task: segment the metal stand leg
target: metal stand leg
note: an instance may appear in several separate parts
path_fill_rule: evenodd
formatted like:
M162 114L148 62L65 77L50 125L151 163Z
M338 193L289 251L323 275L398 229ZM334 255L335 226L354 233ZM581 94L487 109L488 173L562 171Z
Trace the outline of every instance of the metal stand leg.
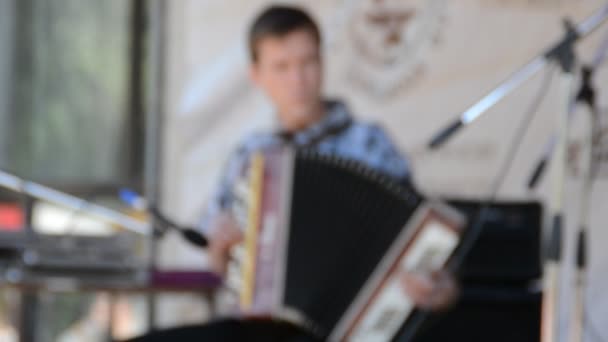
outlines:
M564 216L564 205L563 205L568 131L568 119L572 104L572 92L573 76L571 72L573 66L569 66L562 75L561 83L563 98L567 101L562 112L558 118L558 139L552 160L555 164L553 179L553 191L550 206L550 211L552 218L547 256L544 267L543 302L542 307L541 342L553 342L558 341L559 331L559 292L560 288L559 283L561 272L561 256Z
M37 316L38 298L36 292L24 291L21 296L21 304L19 324L19 342L34 342L36 339L36 326Z
M594 143L595 137L598 136L598 131L601 127L599 121L599 117L595 109L593 88L589 87L586 98L581 99L586 102L589 112L589 123L584 146L584 151L585 165L583 182L581 190L581 204L579 216L579 230L577 236L576 266L575 285L575 295L572 316L571 336L570 341L575 342L582 342L584 338L585 314L585 310L587 279L587 263L588 265L587 250L588 233L590 214L590 206L592 195L592 187L597 171L597 154L595 150ZM591 82L587 78L584 82ZM590 77L589 73L586 77Z
M106 341L110 342L114 341L114 332L116 324L116 314L118 295L116 292L109 292L107 297L108 303L108 327Z

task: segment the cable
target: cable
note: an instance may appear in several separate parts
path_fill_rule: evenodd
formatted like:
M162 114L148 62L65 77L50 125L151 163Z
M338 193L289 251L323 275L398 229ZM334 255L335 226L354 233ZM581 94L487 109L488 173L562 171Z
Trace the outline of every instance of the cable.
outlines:
M474 222L470 227L458 250L447 267L448 270L454 271L467 255L476 241L482 231L491 205L495 200L499 191L505 180L508 172L512 166L518 151L522 144L523 138L527 132L531 121L535 116L541 103L545 98L549 90L552 77L553 68L547 68L542 83L515 132L515 134L502 166L499 171L491 188L489 197L482 203ZM429 314L429 312L421 310L419 314L412 318L411 325L411 329L406 329L404 334L398 339L401 341L410 341L415 335L418 330Z
M464 243L461 247L461 252L458 256L455 261L458 265L462 261L461 258L464 258L475 242L481 230L481 226L485 223L485 217L490 206L495 200L500 189L503 184L506 177L512 166L518 151L521 146L524 137L530 127L530 123L535 116L542 101L545 98L549 88L552 76L552 70L548 69L538 92L533 100L524 117L517 128L516 133L513 139L513 143L508 151L502 167L501 167L493 185L488 199L483 203L476 220L476 224L470 229L474 232L466 235L474 234L472 238L465 239Z
M461 252L455 259L455 263L459 264L466 255L476 241L486 217L487 211L496 198L501 186L502 186L507 175L511 168L518 150L523 142L523 138L527 132L530 125L529 124L534 117L542 101L545 97L549 88L552 74L550 68L546 74L542 84L538 92L517 129L511 147L508 152L503 165L500 169L495 181L491 189L490 196L482 205L477 216L476 222L470 229L474 232L469 232L468 237L473 233L473 237L465 239L461 248Z

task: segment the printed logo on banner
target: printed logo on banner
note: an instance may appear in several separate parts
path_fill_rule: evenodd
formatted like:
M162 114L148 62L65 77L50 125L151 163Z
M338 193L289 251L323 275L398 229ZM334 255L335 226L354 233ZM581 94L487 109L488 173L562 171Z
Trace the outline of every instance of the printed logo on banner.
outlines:
M352 51L350 62L347 72L350 81L375 95L384 96L392 95L401 88L413 85L423 74L425 61L438 42L447 4L447 0L362 0L358 5L353 7L349 16L350 20L347 26L348 39L351 43Z

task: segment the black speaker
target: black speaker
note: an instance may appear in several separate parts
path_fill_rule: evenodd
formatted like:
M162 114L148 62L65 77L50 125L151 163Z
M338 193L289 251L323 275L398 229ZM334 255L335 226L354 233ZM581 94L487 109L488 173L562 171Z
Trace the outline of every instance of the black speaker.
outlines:
M481 234L458 271L461 277L462 294L458 303L447 312L433 317L423 325L414 341L419 342L453 341L482 342L490 341L497 342L536 342L540 340L541 302L541 293L537 290L532 290L530 286L541 277L541 240L542 206L536 202L500 202L491 204ZM470 225L474 225L482 205L482 201L448 200L449 203L468 217Z
M532 292L524 288L510 287L502 288L497 286L485 287L465 286L459 302L448 312L430 318L419 332L413 342L440 342L444 341L491 342L538 342L540 338L541 308L541 292Z
M500 202L491 204L481 234L462 264L460 270L460 274L464 283L496 283L500 284L511 283L527 284L530 280L539 278L541 274L541 255L540 251L541 241L542 207L539 202ZM478 201L448 200L450 204L465 214L469 220L469 225L475 224L482 203Z

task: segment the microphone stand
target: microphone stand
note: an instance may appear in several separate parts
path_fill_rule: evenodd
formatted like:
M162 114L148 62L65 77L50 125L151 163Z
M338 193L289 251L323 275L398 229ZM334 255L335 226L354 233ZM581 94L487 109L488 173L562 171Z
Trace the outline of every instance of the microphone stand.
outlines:
M558 331L558 300L561 257L561 246L563 223L563 193L566 163L566 141L568 134L567 124L572 100L572 88L574 79L573 70L575 62L574 45L579 39L591 33L608 19L608 4L576 27L566 21L566 34L562 40L534 59L499 86L467 110L457 119L433 137L429 145L430 148L437 148L455 133L478 118L494 105L551 61L557 62L561 69L560 89L566 102L563 111L558 118L558 134L554 158L557 165L554 175L552 196L550 202L550 212L552 216L551 230L544 268L544 279L543 283L544 291L542 311L541 336L541 341L546 342L557 341ZM482 215L479 220L483 219Z
M588 100L586 96L594 96L594 89L590 82L593 75L594 70L598 68L604 61L608 53L608 35L606 35L594 58L592 65L583 68L583 83L577 97L578 102L587 102L591 105L596 105L593 103L594 98ZM540 159L530 177L528 183L528 188L531 189L535 187L542 176L555 146L556 140L556 136L551 136ZM574 111L572 111L568 120L572 119ZM589 92L593 92L593 94L589 94Z
M75 211L87 213L105 222L113 224L124 228L132 232L143 235L151 235L151 230L148 223L140 221L117 211L79 198L37 183L25 180L7 172L0 170L0 187L8 189L27 196L52 203Z
M608 53L608 34L604 39L596 54L592 65L583 67L582 72L582 82L576 98L576 102L570 107L569 121L574 116L575 108L574 104L582 103L589 113L589 122L587 139L584 143L583 155L585 159L585 167L583 175L583 182L580 195L581 203L577 236L576 253L575 297L573 307L571 341L582 341L584 332L585 311L586 270L588 262L587 244L588 236L588 224L590 212L590 204L592 193L592 185L595 180L601 151L597 151L595 141L599 136L601 128L601 117L596 105L595 96L596 92L592 80L594 70L600 66ZM528 188L533 188L538 182L544 171L545 166L548 162L556 141L555 137L552 137L547 149L534 171L528 184Z
M567 165L568 119L570 115L574 77L575 56L573 43L564 44L557 57L557 61L561 69L560 83L561 97L565 102L557 121L557 139L553 159L555 163L555 171L553 175L552 193L549 202L549 211L552 218L544 265L543 280L543 295L541 313L541 342L548 342L558 341L559 331L559 292L560 288L562 243L564 216L564 187Z
M165 105L166 91L165 87L166 63L166 50L167 10L166 2L161 0L149 1L145 7L149 8L148 12L149 38L150 62L150 76L147 84L151 90L147 100L145 115L145 127L144 176L144 192L151 204L161 203L160 189L161 179L162 135L162 124ZM155 292L152 291L146 295L147 311L146 323L150 332L156 329L158 307ZM151 234L149 241L149 249L148 272L152 275L155 271L159 260L159 243L158 234ZM150 218L155 228L159 223L157 217L153 215Z
M596 136L598 138L601 129L599 113L595 101L595 91L591 82L593 69L589 67L583 69L583 83L577 99L584 104L590 113L588 132L584 146L585 165L583 182L581 190L581 203L577 238L575 288L575 300L573 308L572 322L571 341L577 342L583 341L585 316L585 303L587 282L586 280L588 260L587 248L588 234L588 227L590 216L590 205L592 193L592 186L596 176L599 164L597 147L595 145Z
M551 61L556 59L556 58L566 45L573 45L579 40L589 35L602 25L608 18L608 3L574 28L562 39L548 48L543 52L514 73L490 92L465 111L455 120L437 133L431 140L429 144L429 148L437 148L447 141L451 136L462 128L476 120L488 110L533 76Z

